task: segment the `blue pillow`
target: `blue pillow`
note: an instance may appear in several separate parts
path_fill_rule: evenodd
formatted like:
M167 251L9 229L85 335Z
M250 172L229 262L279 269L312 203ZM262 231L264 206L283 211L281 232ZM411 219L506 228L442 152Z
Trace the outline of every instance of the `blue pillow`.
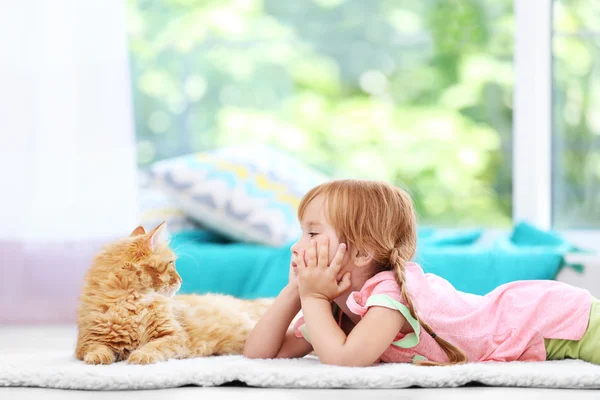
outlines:
M500 285L517 280L551 280L555 278L563 264L563 256L555 252L541 252L525 250L509 251L499 248L487 248L471 246L459 247L447 247L427 247L419 250L416 260L421 266L425 272L433 273L446 279L458 290L469 293L481 295L488 293Z
M217 235L202 231L196 232L191 231L174 234L171 241L172 247L178 256L176 267L183 281L179 294L198 293L216 293L227 294L242 298L251 299L267 297L276 297L282 288L287 285L290 261L290 245L277 248L266 246L232 242Z
M564 242L546 243L543 235L533 227L517 225L513 234L491 246L482 247L476 243L480 233L476 230L441 233L429 230L419 231L418 251L415 259L425 271L441 276L450 282L457 290L482 295L505 283L518 280L553 280L565 264L563 256L567 248ZM183 232L173 235L173 247L178 255L177 268L183 280L181 293L196 293L217 292L245 298L275 297L287 283L290 258L290 244L276 248L258 245L232 243L208 232Z
M564 254L575 249L557 234L541 230L530 224L523 222L516 225L509 235L502 237L490 246L477 245L478 230L468 231L457 231L444 240L433 241L429 238L419 243L416 260L426 272L434 273L446 279L458 290L475 294L483 295L505 283L521 280L553 280L565 265ZM581 270L582 266L574 266L576 270Z
M450 231L439 232L431 228L419 228L418 233L418 246L434 246L439 247L443 246L468 245L474 244L478 241L482 234L482 229Z

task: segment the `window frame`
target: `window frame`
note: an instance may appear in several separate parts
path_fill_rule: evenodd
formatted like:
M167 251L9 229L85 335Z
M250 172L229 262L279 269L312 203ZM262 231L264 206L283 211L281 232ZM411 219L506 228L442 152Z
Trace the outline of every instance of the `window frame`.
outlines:
M552 11L553 7L553 0L514 0L515 24L515 43L514 60L515 88L513 96L513 222L527 221L542 229L552 229L552 184L553 114L552 96L553 88L553 53L552 49L553 27ZM600 229L596 230L556 230L567 240L577 246L592 250L600 250Z

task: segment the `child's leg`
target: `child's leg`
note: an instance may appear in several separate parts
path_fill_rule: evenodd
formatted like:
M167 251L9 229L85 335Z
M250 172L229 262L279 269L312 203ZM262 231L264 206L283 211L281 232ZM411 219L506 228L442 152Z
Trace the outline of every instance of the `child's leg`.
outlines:
M579 358L586 361L599 365L600 365L600 302L597 298L592 298L592 304L590 314L590 318L586 332L581 340L579 341L581 345L579 354Z

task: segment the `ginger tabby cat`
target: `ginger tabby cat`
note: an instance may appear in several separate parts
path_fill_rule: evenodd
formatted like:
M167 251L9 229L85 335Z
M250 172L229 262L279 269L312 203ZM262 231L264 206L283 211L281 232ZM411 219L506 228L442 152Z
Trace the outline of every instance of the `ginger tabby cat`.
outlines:
M161 235L166 227L164 222L147 234L142 226L135 229L129 237L110 244L97 256L87 274L80 302L78 320L78 337L75 354L76 358L90 364L108 364L126 359L130 364L148 364L174 358L186 358L230 354L242 354L245 341L249 333L273 300L243 300L224 295L174 295L179 290L182 281L175 267L176 256Z

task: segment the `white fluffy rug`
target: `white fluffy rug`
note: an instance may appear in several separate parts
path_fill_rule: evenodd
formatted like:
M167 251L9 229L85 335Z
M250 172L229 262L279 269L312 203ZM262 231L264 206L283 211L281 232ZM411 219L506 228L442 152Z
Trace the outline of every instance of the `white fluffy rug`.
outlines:
M534 363L498 363L476 364L448 367L419 367L411 365L391 364L365 368L334 367L322 365L314 358L309 357L298 360L250 360L237 356L202 358L187 360L176 360L148 366L136 366L120 363L108 366L89 366L74 359L70 354L63 351L17 352L0 353L0 386L22 386L69 389L100 390L145 389L172 388L186 385L215 386L238 380L250 386L297 388L403 388L412 386L429 387L457 387L474 381L491 386L545 387L550 388L600 388L600 367L579 361L569 361Z

